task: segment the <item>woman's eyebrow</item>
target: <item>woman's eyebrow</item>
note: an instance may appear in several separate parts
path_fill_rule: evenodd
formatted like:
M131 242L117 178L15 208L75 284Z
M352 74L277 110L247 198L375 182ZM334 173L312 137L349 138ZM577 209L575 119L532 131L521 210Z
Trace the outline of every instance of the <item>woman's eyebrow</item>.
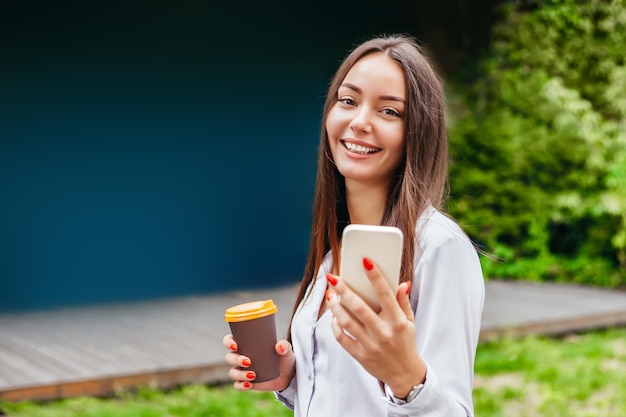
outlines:
M403 98L391 95L383 95L378 98L385 101L395 101L403 103L405 103L405 101ZM353 84L345 82L341 84L341 87L345 87L350 89L354 91L359 94L362 94L362 89L359 87Z
M396 96L388 95L383 95L379 97L381 100L388 101L397 101L403 103L405 103L405 100L402 98Z
M362 93L362 89L353 84L345 82L341 84L341 87L345 87L350 89L360 94Z

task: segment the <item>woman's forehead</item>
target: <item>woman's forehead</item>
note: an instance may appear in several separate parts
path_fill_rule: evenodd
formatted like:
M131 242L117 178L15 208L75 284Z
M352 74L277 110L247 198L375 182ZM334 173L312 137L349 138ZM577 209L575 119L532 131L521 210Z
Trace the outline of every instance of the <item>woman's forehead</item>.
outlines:
M379 90L385 94L405 98L405 78L403 70L396 61L387 57L382 53L373 53L365 56L357 61L347 73L341 84L341 86L357 89L357 92L362 93L366 90Z

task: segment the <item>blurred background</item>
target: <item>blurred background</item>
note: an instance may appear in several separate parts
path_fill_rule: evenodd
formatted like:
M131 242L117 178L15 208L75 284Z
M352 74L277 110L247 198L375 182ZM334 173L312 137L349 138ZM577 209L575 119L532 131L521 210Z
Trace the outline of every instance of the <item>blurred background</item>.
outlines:
M276 286L300 280L308 244L321 108L328 83L340 61L356 43L377 34L400 32L416 36L429 50L446 80L451 108L452 194L450 209L485 253L484 266L488 276L556 280L595 277L601 269L604 285L617 286L624 283L626 237L624 179L624 92L622 35L623 3L618 1L616 14L599 6L587 14L599 30L589 33L586 20L577 27L573 3L564 2L566 27L556 49L539 45L543 54L519 51L552 38L520 23L520 17L540 8L543 2L387 0L291 2L284 0L257 3L236 0L227 2L15 2L1 6L0 21L0 312L30 310L85 304L157 298ZM609 108L592 98L603 86L612 85ZM591 62L598 50L606 51L598 65L572 71L574 61ZM518 84L532 78L524 72L501 78L511 68L539 74L534 83ZM589 41L603 38L611 45L599 50ZM543 92L557 100L546 110ZM582 275L576 265L599 266ZM577 88L583 79L594 81L593 88ZM590 56L567 58L566 49ZM577 121L594 119L582 130Z
M447 46L439 57L450 66L462 33L451 33L452 39L437 39L437 33L458 29L459 10L447 11L429 4L419 10L409 1L292 2L283 0L265 3L231 2L18 2L3 6L0 79L0 310L8 311L274 286L299 280L308 246L321 108L327 85L340 60L357 43L374 34L402 32L420 36L437 20L442 26L431 30L433 41Z

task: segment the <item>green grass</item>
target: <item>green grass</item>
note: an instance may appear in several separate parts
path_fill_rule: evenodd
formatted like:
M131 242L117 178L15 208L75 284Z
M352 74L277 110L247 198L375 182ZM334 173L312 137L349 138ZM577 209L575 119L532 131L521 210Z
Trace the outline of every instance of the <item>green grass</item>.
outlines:
M518 340L505 338L491 343L480 345L477 356L474 397L476 417L598 417L626 417L626 328L605 331L574 335L559 339L531 337ZM134 393L123 393L107 399L81 398L49 402L0 403L0 408L10 417L200 417L218 416L275 417L292 416L292 413L274 399L273 394L253 392L239 393L229 387L210 387L199 385L193 385L165 392L145 387Z
M264 393L256 392L240 393L229 387L210 387L202 385L190 385L179 389L165 392L145 387L132 394L122 394L106 399L85 397L44 403L25 402L21 403L2 403L2 408L9 417L175 417L270 417L293 416L293 413L275 399L273 393Z
M476 364L476 377L474 393L476 415L482 417L524 417L528 416L565 417L626 417L626 364L626 328L602 332L574 335L559 339L528 337L521 340L505 339L479 346Z

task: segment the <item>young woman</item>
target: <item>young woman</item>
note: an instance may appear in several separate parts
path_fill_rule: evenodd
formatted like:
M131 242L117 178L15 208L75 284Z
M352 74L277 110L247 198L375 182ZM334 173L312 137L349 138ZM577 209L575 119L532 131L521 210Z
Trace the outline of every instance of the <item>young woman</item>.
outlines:
M447 180L448 149L442 84L419 46L410 38L401 35L370 39L352 51L340 66L330 86L324 109L313 214L312 237L303 280L292 318L288 339L277 342L276 350L280 357L280 377L270 381L255 384L249 358L238 355L236 341L228 334L222 342L230 351L226 356L235 389L271 390L297 416L329 417L334 416L473 416L472 391L474 359L478 341L484 297L484 283L476 250L459 226L441 212ZM338 270L342 230L349 223L396 226L404 232L404 242L400 282L397 293L393 293L376 265L368 258L363 259L363 266L376 291L383 309L377 314L341 280Z

